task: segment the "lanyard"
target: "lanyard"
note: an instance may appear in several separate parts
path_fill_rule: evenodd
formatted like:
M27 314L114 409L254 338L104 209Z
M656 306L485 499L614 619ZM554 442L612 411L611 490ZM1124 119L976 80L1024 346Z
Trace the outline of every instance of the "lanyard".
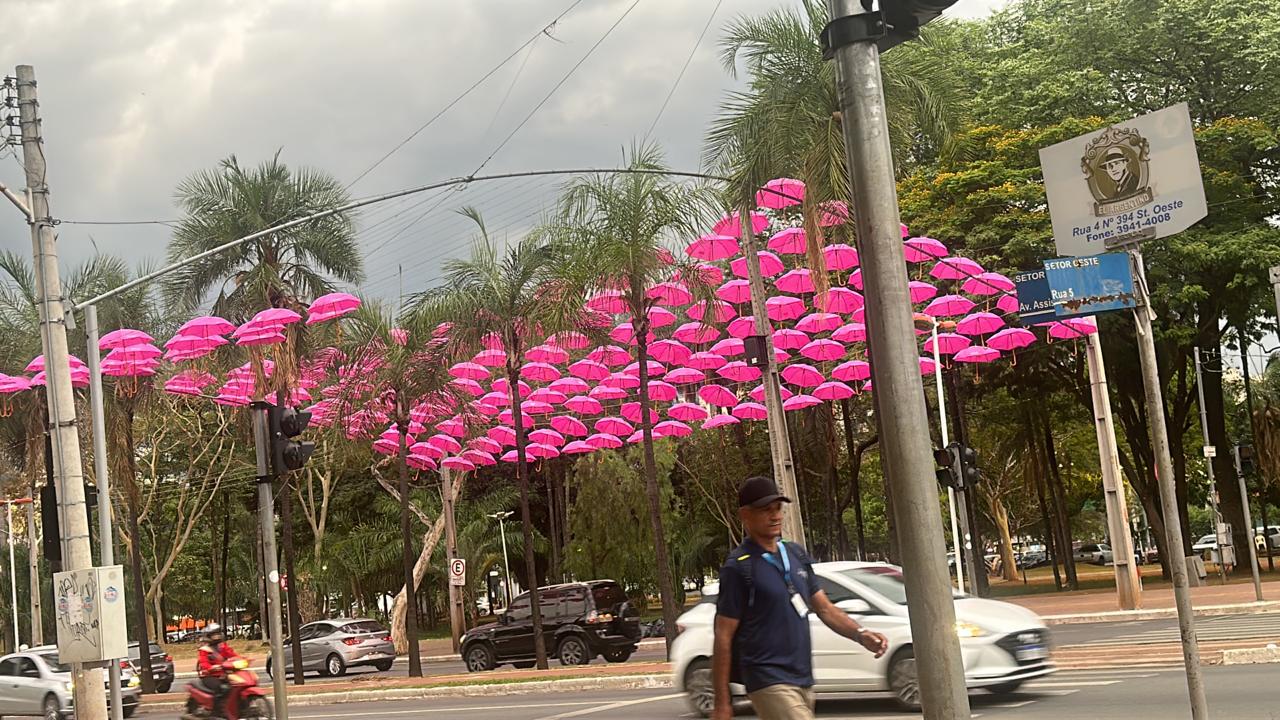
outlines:
M791 579L789 557L783 541L779 541L779 553L782 559L780 564L772 553L766 552L761 556L772 565L782 571L784 579L790 591L795 592L795 589Z

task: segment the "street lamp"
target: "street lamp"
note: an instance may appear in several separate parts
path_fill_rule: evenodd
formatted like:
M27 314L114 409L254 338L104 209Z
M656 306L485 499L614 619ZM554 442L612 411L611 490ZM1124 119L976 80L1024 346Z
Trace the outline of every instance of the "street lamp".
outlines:
M505 593L506 606L509 607L511 603L511 581L510 570L505 537L505 526L504 521L515 513L512 511L503 511L486 515L499 521L503 552L505 576L506 580L505 585Z

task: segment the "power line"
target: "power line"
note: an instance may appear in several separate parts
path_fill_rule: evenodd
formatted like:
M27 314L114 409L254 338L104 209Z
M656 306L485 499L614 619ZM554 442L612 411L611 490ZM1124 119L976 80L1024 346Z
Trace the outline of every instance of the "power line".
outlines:
M644 135L646 139L650 136L664 113L681 82L693 58L701 44L724 0L718 0L684 62L672 86L653 120Z

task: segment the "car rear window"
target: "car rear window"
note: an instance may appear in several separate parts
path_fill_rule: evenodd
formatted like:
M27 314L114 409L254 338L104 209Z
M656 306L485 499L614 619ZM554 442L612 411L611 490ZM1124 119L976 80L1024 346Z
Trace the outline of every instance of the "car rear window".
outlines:
M50 653L40 655L41 659L47 664L52 672L61 673L71 673L71 667L60 662L57 654Z
M351 634L362 633L371 633L386 632L386 630L378 621L366 620L347 624L341 628L342 632Z
M592 590L593 599L597 610L603 612L609 612L616 611L618 607L627 601L626 594L616 582L594 586Z

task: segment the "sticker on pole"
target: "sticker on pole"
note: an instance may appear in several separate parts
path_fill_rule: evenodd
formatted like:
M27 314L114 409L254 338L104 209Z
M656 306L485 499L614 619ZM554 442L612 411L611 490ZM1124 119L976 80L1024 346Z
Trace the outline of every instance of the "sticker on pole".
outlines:
M1206 216L1207 206L1189 111L1186 103L1179 104L1044 148L1039 151L1056 248L1062 256L1090 256L1130 242L1166 237L1181 232Z
M461 558L455 558L450 561L449 568L449 584L453 586L465 586L466 582L466 560Z

